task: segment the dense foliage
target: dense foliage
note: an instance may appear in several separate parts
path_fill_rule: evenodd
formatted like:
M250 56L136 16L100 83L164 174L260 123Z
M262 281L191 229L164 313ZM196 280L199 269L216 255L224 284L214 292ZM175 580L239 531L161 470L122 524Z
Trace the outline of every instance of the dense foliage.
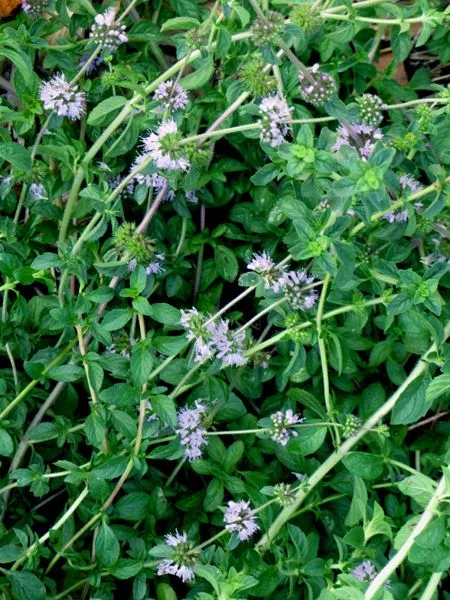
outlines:
M218 0L208 3L201 0L26 0L21 3L2 0L0 31L0 210L1 331L0 416L0 592L5 600L96 598L231 600L240 598L390 600L450 598L444 590L450 565L449 505L450 493L448 401L450 397L449 247L450 133L450 11L437 0L386 2L382 0Z

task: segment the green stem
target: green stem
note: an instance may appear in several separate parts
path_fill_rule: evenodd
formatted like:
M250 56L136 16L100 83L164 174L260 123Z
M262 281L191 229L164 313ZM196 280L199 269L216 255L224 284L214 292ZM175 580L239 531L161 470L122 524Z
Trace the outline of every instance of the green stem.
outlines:
M295 331L310 327L314 324L310 321L308 321L296 326L282 331L271 338L249 349L246 353L246 358L268 347L273 345L285 337ZM325 320L333 317L339 314L341 314L362 308L376 305L384 302L384 298L377 298L364 302L357 306L355 305L349 305L335 309L324 314L322 318Z
M88 487L86 487L59 520L54 524L50 530L49 530L27 549L23 555L15 562L11 569L13 571L17 569L29 556L31 556L36 549L47 541L52 533L60 529L63 525L72 515L77 509L89 493Z
M435 182L429 186L405 198L391 203L392 204L388 208L373 214L370 219L371 223L375 223L388 213L403 206L405 202L409 203L418 199L434 191L439 191L442 187L441 182ZM350 232L349 236L352 237L362 229L366 227L366 223L360 222ZM450 183L450 176L446 178L444 183Z
M321 363L323 380L324 398L327 413L332 421L334 420L332 400L331 399L329 377L325 341L322 335L322 322L325 303L327 292L331 277L328 273L324 280L316 317L316 323L318 338L318 346ZM340 439L339 429L335 426L333 426L335 445L339 445L341 440Z
M365 593L364 600L372 600L385 583L394 572L402 563L406 558L414 543L417 538L425 529L435 516L435 512L442 498L446 493L446 480L445 475L443 475L434 493L416 525L401 547L393 557L377 575L374 580L370 583L369 587Z
M308 479L308 485L307 489L300 489L296 495L294 501L280 513L270 527L266 534L263 535L257 545L257 549L261 551L265 551L273 541L286 522L291 519L293 514L298 510L308 493L318 485L324 478L348 453L366 433L370 429L377 425L378 422L392 410L400 397L411 384L414 381L425 372L428 367L427 358L429 354L437 351L437 347L434 342L427 351L423 354L410 374L403 383L377 411L364 423L362 428L349 438L331 455L320 466ZM450 334L450 323L447 323L444 332L443 340L445 341Z
M419 600L432 600L442 578L444 574L443 572L438 572L432 574L424 591L421 596Z
M430 20L425 15L421 17L401 19L387 19L368 17L361 17L348 14L346 15L330 14L325 11L320 13L322 18L326 19L339 20L343 21L350 20L358 22L365 22L373 24L374 23L385 25L400 25L406 23L412 24L415 23L425 23Z
M35 386L39 383L40 379L36 379L29 382L29 383L22 391L0 414L0 420L3 420L29 393ZM60 354L47 365L42 372L41 378L45 376L49 371L53 367L60 363L63 358L71 351L77 340L75 338L62 350Z

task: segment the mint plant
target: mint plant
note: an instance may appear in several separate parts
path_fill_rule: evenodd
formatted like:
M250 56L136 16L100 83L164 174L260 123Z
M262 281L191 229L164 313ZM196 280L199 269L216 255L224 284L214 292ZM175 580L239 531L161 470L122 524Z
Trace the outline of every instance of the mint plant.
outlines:
M449 293L450 90L447 85L449 8L434 0L415 2L313 0L121 1L30 0L0 3L0 120L1 291L0 457L0 591L5 600L82 598L143 600L277 598L396 600L448 598L450 465L448 422L450 390ZM402 85L395 74L400 66L409 77Z

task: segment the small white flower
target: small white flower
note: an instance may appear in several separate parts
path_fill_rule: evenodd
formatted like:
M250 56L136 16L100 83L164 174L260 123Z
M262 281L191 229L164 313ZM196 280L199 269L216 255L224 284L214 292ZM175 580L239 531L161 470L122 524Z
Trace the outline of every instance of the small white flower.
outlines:
M206 430L203 426L203 416L206 411L206 407L198 400L195 403L195 408L182 408L178 413L176 433L181 437L181 445L185 446L184 455L190 460L195 460L201 457L203 447L208 443L206 437Z
M229 329L229 324L227 320L220 319L218 323L213 325L211 333L211 345L216 348L217 352L216 357L221 360L224 365L229 366L242 366L247 362L244 355L243 342L245 338L245 333L242 332L238 334Z
M424 186L414 178L410 175L407 174L400 176L399 180L401 187L404 191L408 190L410 194L414 194L424 189Z
M125 26L115 24L116 13L114 8L109 8L102 14L96 14L95 21L91 28L90 37L96 42L109 50L114 51L122 44L127 42L128 38L125 32Z
M163 268L162 264L165 258L164 254L155 254L152 260L148 265L146 269L146 273L149 275L154 274L159 274L165 271L164 266Z
M166 109L170 111L184 110L188 103L188 95L185 89L178 84L171 80L161 83L156 90L154 94L153 99L160 102L159 108Z
M273 147L278 147L285 139L290 130L288 123L292 115L293 107L289 107L285 98L277 93L263 98L259 106L259 111L261 115L260 125L261 131L261 136L262 140L268 143Z
M45 188L42 183L34 183L30 185L30 190L29 190L32 197L36 200L46 199L48 198L46 193Z
M193 544L188 541L186 532L181 534L177 531L173 534L167 534L165 537L166 544L172 548L174 553L174 557L165 559L158 564L157 575L160 576L168 574L177 576L184 582L188 582L193 581L194 577L193 567L196 563L198 557L198 553L192 553Z
M157 168L164 170L188 170L190 165L189 160L183 156L177 147L178 143L178 128L176 122L172 120L165 120L159 126L156 131L151 133L143 139L144 150L153 161ZM168 145L173 147L166 147L165 141L168 137L170 141Z
M31 18L38 18L42 13L47 6L49 0L23 0L22 4L22 8L27 15Z
M314 277L307 274L306 270L302 270L298 271L291 271L285 274L282 284L282 289L292 307L293 308L299 310L310 310L316 304L318 296L316 291L312 289L305 290L304 288L309 285L314 281Z
M241 501L236 502L232 501L228 501L228 507L224 515L225 529L231 532L236 532L237 536L240 541L246 541L259 530L259 526L256 523L256 517L250 507L250 501Z
M72 120L80 119L85 112L86 104L85 92L78 92L78 86L72 84L66 80L64 74L60 74L55 76L48 81L42 84L39 92L40 98L44 103L45 110L55 110L59 116L67 117Z
M271 435L271 439L279 443L285 447L291 438L292 437L298 437L298 432L288 426L293 425L303 422L299 415L293 413L291 409L284 411L279 411L271 415L271 419L273 423L273 430Z
M362 582L371 582L376 577L377 573L376 569L374 565L370 560L366 560L359 565L351 571L352 575L357 579Z
M268 253L264 251L261 253L254 253L251 261L247 264L247 268L256 272L262 277L266 289L270 289L276 293L280 291L284 285L286 276L286 270L282 267L277 267Z
M351 146L357 149L361 157L365 159L369 158L373 152L377 140L380 140L384 137L382 131L370 125L364 124L353 124L348 127L343 125L340 125L337 130L339 135L335 143L331 149L336 152L340 150L343 146Z

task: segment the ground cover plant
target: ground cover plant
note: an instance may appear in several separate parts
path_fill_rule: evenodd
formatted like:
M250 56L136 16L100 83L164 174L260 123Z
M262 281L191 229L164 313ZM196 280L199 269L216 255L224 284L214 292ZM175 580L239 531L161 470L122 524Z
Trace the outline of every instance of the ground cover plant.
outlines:
M449 245L450 135L450 13L445 2L432 1L170 0L1 0L0 5L0 203L1 338L0 407L0 591L5 600L96 598L229 600L246 598L392 600L448 598L450 463L448 401L450 396Z

